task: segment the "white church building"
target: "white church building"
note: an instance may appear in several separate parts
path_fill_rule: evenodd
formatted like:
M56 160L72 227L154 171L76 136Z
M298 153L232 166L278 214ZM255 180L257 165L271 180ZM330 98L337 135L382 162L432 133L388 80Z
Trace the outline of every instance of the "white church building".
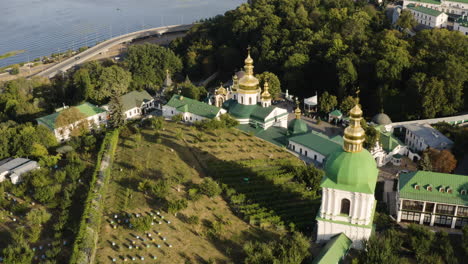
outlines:
M378 175L378 171L375 159L367 150L363 148L363 143L365 139L365 133L360 124L363 112L357 104L350 112L350 124L345 130L343 148L340 149L328 156L325 165L325 176L321 184L322 190L322 201L320 211L316 218L318 227L317 230L317 242L324 242L341 233L347 236L352 242L352 247L359 249L363 247L363 240L367 240L371 235L373 228L373 220L376 204L374 193Z
M273 126L287 128L288 114L286 109L276 107L272 105L272 97L269 91L269 87L266 81L262 91L259 81L254 75L253 68L253 60L249 53L245 61L244 71L237 72L233 77L233 85L229 88L220 87L215 91L214 102L217 107L222 107L241 124L249 124L255 127L266 129Z

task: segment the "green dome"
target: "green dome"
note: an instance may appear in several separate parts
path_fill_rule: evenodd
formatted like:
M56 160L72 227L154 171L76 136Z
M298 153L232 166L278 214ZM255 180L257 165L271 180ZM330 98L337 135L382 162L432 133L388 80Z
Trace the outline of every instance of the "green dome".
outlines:
M375 190L375 187L378 175L378 171L376 163L372 155L365 149L359 152L347 152L342 149L329 155L326 160L325 169L326 176L324 179L321 186L323 187L330 188L339 189L347 191L373 194Z
M303 133L307 133L308 130L307 125L303 120L295 118L296 119L291 120L288 125L288 131L293 135L301 134Z

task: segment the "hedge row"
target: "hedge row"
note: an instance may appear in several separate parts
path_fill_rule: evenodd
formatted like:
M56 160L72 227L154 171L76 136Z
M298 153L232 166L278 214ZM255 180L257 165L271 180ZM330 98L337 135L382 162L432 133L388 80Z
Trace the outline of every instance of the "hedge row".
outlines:
M91 179L89 192L86 200L78 232L74 243L73 250L70 260L70 264L83 264L92 263L94 258L101 224L102 213L105 188L109 179L111 165L116 149L119 136L119 130L114 130L107 133L104 139L97 157L96 167ZM107 162L108 166L102 170L103 162Z

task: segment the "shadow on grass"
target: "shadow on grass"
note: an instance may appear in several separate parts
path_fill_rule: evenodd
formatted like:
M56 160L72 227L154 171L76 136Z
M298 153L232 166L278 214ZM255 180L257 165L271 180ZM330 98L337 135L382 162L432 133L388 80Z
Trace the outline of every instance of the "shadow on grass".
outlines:
M257 204L261 207L265 208L268 212L273 211L287 225L293 224L297 228L303 232L310 234L315 223L315 216L320 204L319 201L306 198L299 192L292 191L287 188L287 183L281 185L276 183L250 168L236 162L220 160L215 156L209 153L204 153L203 163L200 162L197 156L201 151L199 148L191 148L180 144L179 141L173 141L165 138L165 143L176 151L180 158L197 169L201 174L210 176L221 184L225 184L228 188L232 188L238 194L244 194L246 198L246 204ZM242 217L245 217L240 211L238 206L233 206L229 203L233 212L235 212ZM248 183L243 179L248 178ZM228 200L230 198L224 197Z

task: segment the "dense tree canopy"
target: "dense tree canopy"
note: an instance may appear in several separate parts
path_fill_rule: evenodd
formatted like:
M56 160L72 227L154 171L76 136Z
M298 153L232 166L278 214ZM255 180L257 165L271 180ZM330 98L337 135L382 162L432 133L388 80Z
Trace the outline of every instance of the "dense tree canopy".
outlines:
M146 43L142 45L133 45L129 47L127 56L125 63L133 76L132 86L135 88L145 88L159 90L166 76L166 69L173 73L178 72L182 69L182 63L179 57L175 55L173 51L155 44Z
M318 91L320 97L325 92L337 96L340 101L348 95L353 95L358 86L361 90L362 103L366 113L371 116L384 108L394 121L452 114L467 109L468 105L463 94L467 92L468 68L468 40L459 32L442 29L422 30L412 37L392 29L382 10L378 10L374 6L363 1L329 0L252 0L236 9L214 18L194 27L187 36L174 42L171 46L182 58L188 72L191 76L198 77L207 76L213 73L212 68L231 73L242 66L247 46L251 45L256 73L270 71L280 77L282 89L289 89L291 94L307 97ZM400 23L402 27L410 27L414 23L404 11Z

